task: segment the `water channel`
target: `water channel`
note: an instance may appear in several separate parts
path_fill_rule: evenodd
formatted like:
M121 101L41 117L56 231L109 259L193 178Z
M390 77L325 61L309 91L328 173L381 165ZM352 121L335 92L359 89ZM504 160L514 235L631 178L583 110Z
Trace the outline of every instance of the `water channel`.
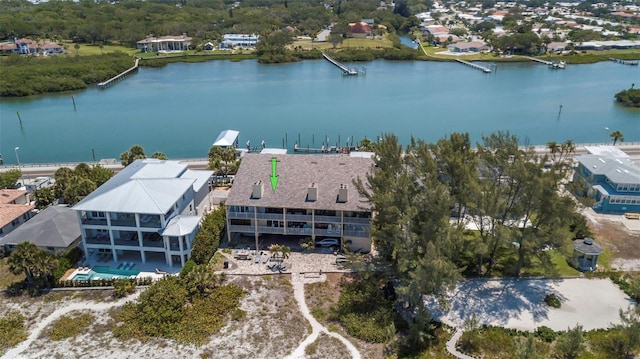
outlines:
M267 146L292 148L299 139L301 147L319 147L325 142L343 145L354 137L356 142L365 136L374 139L383 132L394 132L404 144L413 136L432 142L454 131L469 132L474 141L496 130L508 130L533 144L570 139L577 143L603 143L611 130L621 130L627 142L640 142L640 111L621 107L614 102L613 94L634 84L640 85L640 68L611 62L583 65L570 65L564 70L551 70L544 65L531 63L498 64L496 73L487 74L456 63L375 61L357 65L366 67L366 76L343 77L338 69L325 61L317 60L281 65L262 65L254 61L216 61L195 64L175 63L161 69L142 68L138 73L106 90L92 88L79 92L19 99L0 99L0 150L7 164L15 163L14 148L19 147L20 162L27 163L78 161L116 157L134 144L142 145L148 154L161 150L171 158L204 157L219 132L225 129L239 129L241 146L249 139L253 147L264 140ZM73 106L71 94L75 97L77 111ZM21 125L15 112L20 112Z

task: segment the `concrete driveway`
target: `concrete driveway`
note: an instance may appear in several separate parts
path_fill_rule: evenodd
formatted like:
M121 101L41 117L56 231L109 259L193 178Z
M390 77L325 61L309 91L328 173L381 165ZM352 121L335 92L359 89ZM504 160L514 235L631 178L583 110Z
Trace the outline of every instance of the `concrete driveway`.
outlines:
M435 318L449 325L460 327L475 314L481 324L531 331L540 326L546 326L558 331L581 324L585 330L609 327L620 322L618 310L627 308L634 302L612 282L607 279L594 279L577 278L560 280L538 279L500 279L496 280L474 279L459 283L454 291L448 296L449 308L443 311L433 298L427 298L426 304ZM551 308L544 303L544 297L550 293L555 293L562 302L561 308Z

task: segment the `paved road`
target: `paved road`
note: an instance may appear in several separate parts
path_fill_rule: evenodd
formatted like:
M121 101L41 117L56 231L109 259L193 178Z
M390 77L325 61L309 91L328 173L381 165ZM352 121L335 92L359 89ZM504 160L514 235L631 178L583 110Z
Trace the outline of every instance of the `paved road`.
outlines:
M74 168L79 162L76 163L54 163L32 164L21 164L20 168L24 174L31 177L44 176L52 176L59 167L67 167ZM623 143L615 146L629 155L634 162L640 165L640 143ZM209 161L205 158L192 158L190 159L177 159L175 160L187 162L189 169L207 169ZM124 167L116 160L110 159L108 160L101 160L97 162L85 162L89 164L100 164L104 167L112 169L117 172ZM600 146L603 144L576 144L576 148L575 155L582 155L588 153L584 146ZM7 165L5 166L0 166L0 172L4 172L13 169L17 169L18 165ZM539 153L548 153L548 148L544 145L540 146L535 146L535 150Z

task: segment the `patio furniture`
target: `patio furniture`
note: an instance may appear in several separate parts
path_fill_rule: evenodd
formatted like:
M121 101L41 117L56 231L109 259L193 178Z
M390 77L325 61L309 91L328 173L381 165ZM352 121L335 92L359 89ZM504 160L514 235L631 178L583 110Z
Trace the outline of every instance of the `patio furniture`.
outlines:
M263 262L263 264L266 264L269 260L271 256L271 255L267 253L264 257Z
M255 259L255 263L260 263L261 257L262 254L260 253L258 254L256 254Z

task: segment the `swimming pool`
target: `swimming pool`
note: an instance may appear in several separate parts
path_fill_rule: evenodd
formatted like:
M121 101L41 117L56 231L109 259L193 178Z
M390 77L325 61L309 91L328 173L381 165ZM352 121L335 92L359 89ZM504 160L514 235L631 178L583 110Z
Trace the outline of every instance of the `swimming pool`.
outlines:
M123 278L129 278L132 276L136 276L141 272L137 270L129 270L117 269L105 266L97 266L92 268L92 270L87 273L78 273L73 276L70 280L78 281L97 280L104 279Z

